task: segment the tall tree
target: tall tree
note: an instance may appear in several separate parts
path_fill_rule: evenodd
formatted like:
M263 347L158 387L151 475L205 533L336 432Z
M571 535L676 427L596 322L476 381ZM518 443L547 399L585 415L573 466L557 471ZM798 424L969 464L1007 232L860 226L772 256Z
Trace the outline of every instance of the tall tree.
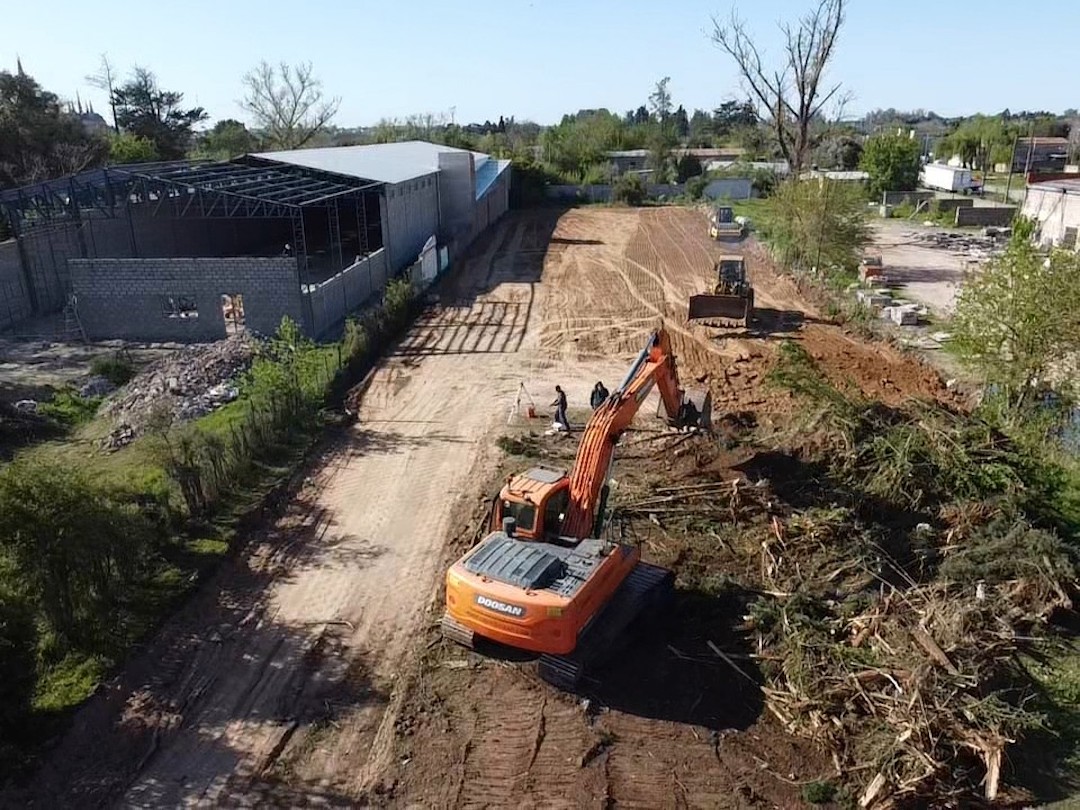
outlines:
M103 162L107 149L105 143L86 134L77 118L65 113L57 96L45 90L30 76L23 71L20 64L16 74L0 70L0 187L21 185L83 170Z
M214 126L204 137L200 149L215 159L226 160L254 151L258 148L258 141L242 122L232 119L226 119L217 122Z
M750 92L766 113L780 150L796 177L805 165L813 145L811 123L822 114L825 105L839 94L841 84L835 84L829 88L823 87L824 75L834 54L839 33L844 21L846 0L819 0L818 5L795 24L784 23L780 26L785 38L785 54L778 67L766 66L763 54L743 21L734 9L726 22L714 17L712 41L732 58Z
M242 107L252 114L256 128L264 131L269 146L281 149L294 149L305 145L331 122L339 109L340 98L324 98L321 81L314 76L311 63L303 63L293 66L283 61L276 67L264 61L242 78L246 96L240 102Z
M119 134L119 126L117 122L117 113L114 92L115 92L116 72L107 55L103 53L100 58L100 64L97 72L84 77L89 84L107 93L112 115L112 124L115 133Z
M159 157L164 160L180 159L185 156L191 143L193 126L209 117L201 106L185 109L180 107L183 97L183 93L161 89L155 75L147 68L135 67L130 80L114 90L113 97L115 108L116 122L120 129L138 138L143 138L152 142Z
M673 151L677 142L676 125L672 111L672 100L668 85L671 78L665 77L657 82L648 100L652 119L650 123L646 143L649 153L649 164L653 172L654 183L667 183L673 174Z
M920 151L920 145L918 141L901 135L883 134L868 139L862 151L860 165L869 175L869 190L872 196L879 197L885 191L910 191L916 188L918 181Z
M688 138L690 129L688 113L680 103L674 114L674 120L675 134L681 139Z

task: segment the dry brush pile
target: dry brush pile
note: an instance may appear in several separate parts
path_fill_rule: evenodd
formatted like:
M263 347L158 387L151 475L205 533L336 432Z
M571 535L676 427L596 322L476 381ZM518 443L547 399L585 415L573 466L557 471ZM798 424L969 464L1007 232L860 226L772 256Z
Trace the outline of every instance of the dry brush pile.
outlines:
M712 460L672 461L680 452L702 453L696 439L672 451L667 440L662 454L664 474L649 482L623 482L614 518L632 518L654 559L677 570L681 586L715 593L738 592L748 607L743 628L754 643L754 658L762 674L765 707L792 733L813 739L830 753L839 777L862 807L965 806L1022 794L1008 787L1023 781L1017 763L1024 743L1054 735L1061 724L1031 667L1063 637L1058 623L1072 612L1079 569L1075 545L1053 509L1057 483L1053 469L982 420L919 403L891 409L834 388L797 344L783 344L770 381L796 393L805 404L802 421L781 434L756 431L752 446L723 451L712 441ZM731 466L747 476L731 480ZM732 455L718 466L717 453Z
M786 494L805 508L774 511L760 548L762 581L773 596L756 602L749 615L766 676L766 706L792 732L814 738L830 749L838 772L856 782L861 807L884 807L930 799L938 806L966 806L976 800L998 798L1006 780L1006 749L1050 724L1025 660L1056 635L1055 622L1072 609L1078 574L1076 549L1060 536L1050 508L1054 477L995 429L975 418L915 404L901 409L884 408L831 388L797 344L785 344L772 379L816 405L795 432L776 438L793 465L813 471Z

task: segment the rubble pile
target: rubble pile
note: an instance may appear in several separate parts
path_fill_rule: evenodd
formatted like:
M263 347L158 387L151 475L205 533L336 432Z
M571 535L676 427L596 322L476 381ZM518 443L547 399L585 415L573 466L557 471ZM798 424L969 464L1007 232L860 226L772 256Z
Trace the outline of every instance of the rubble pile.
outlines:
M998 236L964 232L930 230L926 231L908 231L903 234L903 238L913 243L946 250L963 255L972 260L984 260L992 257L1005 248L1007 240Z
M107 441L110 447L122 446L131 441L158 408L166 407L174 420L188 420L198 418L238 398L238 379L252 364L258 345L256 340L242 333L214 343L188 347L153 364L129 382L120 393L105 404L101 412L116 422L117 428Z

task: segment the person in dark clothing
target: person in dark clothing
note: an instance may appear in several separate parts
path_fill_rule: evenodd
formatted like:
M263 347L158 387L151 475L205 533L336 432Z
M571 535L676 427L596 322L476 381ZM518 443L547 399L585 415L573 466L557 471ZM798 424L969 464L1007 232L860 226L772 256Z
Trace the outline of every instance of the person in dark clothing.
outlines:
M609 392L603 384L602 381L598 381L595 385L590 396L590 406L594 411L601 406L609 397Z
M569 431L570 429L567 417L567 398L561 387L557 385L555 388L557 394L556 398L551 404L556 408L554 421L562 426L564 430Z

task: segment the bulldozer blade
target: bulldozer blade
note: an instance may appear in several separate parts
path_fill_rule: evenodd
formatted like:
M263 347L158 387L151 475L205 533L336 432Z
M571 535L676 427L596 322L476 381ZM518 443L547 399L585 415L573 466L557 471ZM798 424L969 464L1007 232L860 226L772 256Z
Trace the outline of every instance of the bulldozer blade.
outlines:
M690 296L688 320L726 319L745 324L748 310L748 299L740 296L728 295L702 294Z

